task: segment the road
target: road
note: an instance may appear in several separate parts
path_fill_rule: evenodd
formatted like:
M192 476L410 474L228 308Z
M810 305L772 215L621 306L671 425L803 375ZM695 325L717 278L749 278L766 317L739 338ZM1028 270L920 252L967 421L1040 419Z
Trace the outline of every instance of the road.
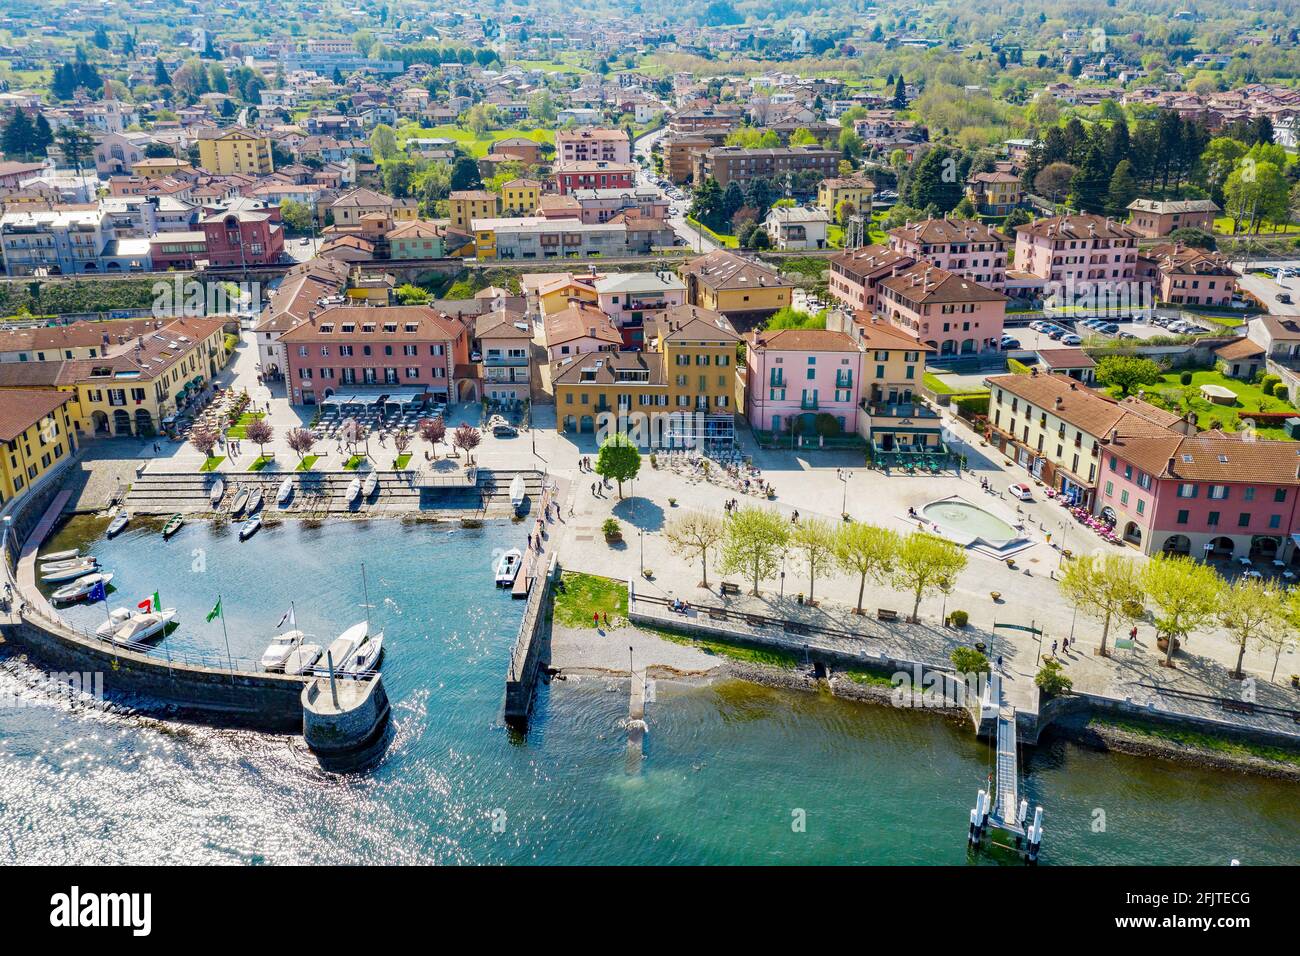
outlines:
M1241 261L1231 263L1242 274L1238 284L1241 289L1252 294L1262 302L1273 315L1300 316L1300 278L1293 277L1279 281L1254 274L1248 270L1248 263ZM1255 263L1256 268L1266 265L1271 268L1300 269L1300 260L1278 261L1270 260L1266 263ZM1281 293L1289 293L1292 301L1289 305L1278 301L1277 296Z
M673 199L654 177L651 149L666 134L666 129L662 128L638 139L634 145L634 153L638 158L637 187L655 190L669 200L669 224L676 236L697 252L709 252L721 247L684 220L690 203L686 192L681 199ZM639 160L644 157L644 166Z

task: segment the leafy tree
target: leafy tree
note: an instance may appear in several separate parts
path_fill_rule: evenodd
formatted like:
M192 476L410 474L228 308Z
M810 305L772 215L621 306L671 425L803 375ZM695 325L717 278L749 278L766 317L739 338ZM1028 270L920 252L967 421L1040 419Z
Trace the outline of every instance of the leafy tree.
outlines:
M1075 176L1078 172L1077 168L1066 162L1054 162L1044 167L1034 178L1032 183L1034 190L1052 202L1057 203L1061 202L1068 194Z
M617 481L619 498L623 498L622 483L636 477L640 469L641 459L640 453L627 435L621 432L615 432L606 438L599 449L594 467L595 472L603 477Z
M304 203L289 199L285 199L280 205L281 217L288 231L299 235L310 231L312 224L312 212L309 206Z
M753 582L753 594L758 595L761 580L771 577L779 570L781 557L786 551L789 541L788 523L776 510L747 506L735 510L727 522L720 563L723 573L745 573Z
M672 519L665 525L664 535L675 554L688 559L698 558L701 564L702 576L701 587L709 588L707 573L709 555L717 550L726 534L723 522L714 515L701 512L688 512Z
M417 423L417 432L421 438L430 444L436 454L436 445L444 439L446 431L445 423L441 415L430 418L421 418Z
M420 305L428 302L431 297L427 290L409 283L405 283L395 289L395 295L400 305Z
M1087 555L1077 557L1067 566L1059 584L1062 594L1086 614L1101 620L1103 624L1100 652L1103 656L1108 655L1107 641L1112 620L1132 620L1132 615L1143 608L1143 596L1140 566L1132 560L1119 555Z
M895 587L913 594L914 606L909 620L918 621L919 605L925 596L947 587L967 565L967 555L957 545L932 535L920 532L913 532L904 538L897 552L892 579Z
M312 432L306 428L293 428L286 435L286 442L291 450L298 454L301 462L310 453L315 444L316 440Z
M465 449L468 458L470 452L480 444L481 436L479 430L469 425L461 425L454 430L452 440L453 449Z
M1181 244L1187 247L1212 251L1217 248L1217 241L1212 234L1202 229L1194 227L1183 227L1172 231L1169 235L1168 241Z
M724 205L724 195L716 179L712 177L708 177L694 189L692 204L689 211L690 217L713 228L721 224Z
M396 136L393 128L385 124L378 124L372 131L369 141L374 155L380 162L390 160L396 154L398 149Z
M1116 219L1124 219L1128 214L1128 207L1138 196L1138 187L1132 173L1131 163L1126 158L1116 166L1110 180L1105 203L1105 214Z
M1243 667L1244 655L1248 645L1255 644L1270 630L1285 629L1284 604L1281 594L1273 585L1260 580L1242 578L1223 590L1217 616L1219 624L1232 636L1238 647L1238 658L1232 675L1240 680L1244 676Z
M85 131L68 125L60 129L57 135L57 140L60 148L67 160L76 170L80 175L84 164L93 154L94 142L93 137Z
M962 181L964 177L960 173L957 155L944 147L935 147L927 152L915 167L908 185L907 194L908 204L919 209L934 208L937 213L950 212L961 199L963 192Z
M1096 377L1101 384L1119 388L1121 397L1127 396L1139 386L1153 384L1160 380L1163 369L1153 360L1135 356L1115 355L1102 358L1097 364Z
M212 425L197 425L191 429L189 437L190 444L202 453L206 459L210 457L219 440L219 433Z
M452 168L449 185L450 191L460 191L481 188L482 183L477 163L471 157L461 156L456 159Z
M250 421L245 427L245 437L250 441L258 445L260 458L264 455L264 445L274 439L274 427L264 418L257 418Z
M1186 639L1191 632L1213 620L1221 600L1222 580L1213 568L1183 556L1158 555L1149 561L1142 572L1142 583L1150 601L1157 611L1156 625L1158 631L1168 642L1165 661L1169 665L1176 644Z
M1065 672L1060 662L1054 659L1046 659L1035 677L1035 683L1044 694L1050 696L1059 696L1069 692L1073 688L1072 680Z
M29 156L34 152L35 131L25 111L20 108L15 108L0 137L0 147L6 156L13 158Z
M868 577L879 584L886 584L893 574L896 557L902 543L902 537L894 530L854 521L841 527L835 540L835 557L840 568L847 573L859 575L859 585L856 613L861 614L865 585Z
M990 662L985 654L973 648L963 646L959 646L952 649L949 655L949 659L958 673L963 675L972 674L989 674L991 670Z
M824 519L806 518L797 525L790 537L791 548L799 555L809 574L809 584L808 599L809 603L815 603L815 582L818 576L824 576L834 565L836 534L835 528Z
M903 75L899 74L894 85L891 103L891 107L896 110L905 110L907 106L906 84Z

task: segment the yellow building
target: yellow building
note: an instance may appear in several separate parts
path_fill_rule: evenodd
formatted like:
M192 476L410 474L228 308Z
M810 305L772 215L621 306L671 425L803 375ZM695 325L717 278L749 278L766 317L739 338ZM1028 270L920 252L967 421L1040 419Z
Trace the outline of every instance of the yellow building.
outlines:
M729 321L717 312L689 305L676 307L646 322L644 351L591 352L553 363L551 371L559 428L566 433L591 432L610 425L602 416L631 416L637 413L647 417L618 423L643 444L688 446L705 440L726 443L733 442L735 411L744 406L737 392L736 353L739 336Z
M501 194L501 207L503 216L532 216L539 206L541 192L541 183L523 178L509 181L503 184Z
M498 198L496 194L485 190L452 191L449 196L449 213L451 226L466 232L471 231L471 225L474 219L492 219L498 216Z
M783 278L774 270L730 252L719 250L689 261L679 270L687 289L687 303L721 313L733 322L747 327L769 317L777 311L792 304L793 283Z
M5 443L0 455L0 506L23 494L42 476L75 451L75 441L68 405L72 398L71 393L50 389L0 389L0 442Z
M192 172L194 167L187 161L171 157L159 157L157 158L147 158L131 165L134 175L148 180L159 179L178 174Z
M870 404L910 404L922 385L926 355L935 350L880 316L861 311L852 316L845 314L846 322L841 330L848 334L865 354L862 373L862 398Z
M544 316L552 315L568 308L575 303L594 305L598 304L598 295L594 284L605 275L596 273L575 275L570 273L536 274L535 293L537 310ZM526 290L530 289L529 275L525 275L521 281L521 286Z
M201 166L209 172L219 175L243 174L262 176L274 172L270 139L243 128L235 127L201 134L198 142Z
M854 213L864 213L869 216L871 212L875 186L872 181L858 177L830 178L822 180L818 187L817 206L824 210L831 218L832 222L838 222L840 213L841 203L848 203Z

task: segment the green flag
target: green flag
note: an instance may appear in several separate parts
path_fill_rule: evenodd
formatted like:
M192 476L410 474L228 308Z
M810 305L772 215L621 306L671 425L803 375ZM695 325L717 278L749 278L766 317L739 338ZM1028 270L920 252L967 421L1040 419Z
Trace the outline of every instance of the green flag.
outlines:
M206 615L206 621L210 622L215 618L222 614L221 598L220 597L210 612Z
M155 591L152 597L153 611L157 612L161 610L162 606L159 592Z

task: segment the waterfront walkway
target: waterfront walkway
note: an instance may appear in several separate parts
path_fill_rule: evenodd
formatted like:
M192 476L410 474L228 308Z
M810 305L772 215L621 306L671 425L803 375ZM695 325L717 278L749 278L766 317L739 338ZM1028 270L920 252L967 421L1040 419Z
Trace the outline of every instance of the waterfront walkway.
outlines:
M29 535L20 554L17 567L17 586L22 598L34 606L39 613L48 618L57 618L56 611L38 589L36 579L37 554L41 545L54 528L72 495L67 489L59 491Z

